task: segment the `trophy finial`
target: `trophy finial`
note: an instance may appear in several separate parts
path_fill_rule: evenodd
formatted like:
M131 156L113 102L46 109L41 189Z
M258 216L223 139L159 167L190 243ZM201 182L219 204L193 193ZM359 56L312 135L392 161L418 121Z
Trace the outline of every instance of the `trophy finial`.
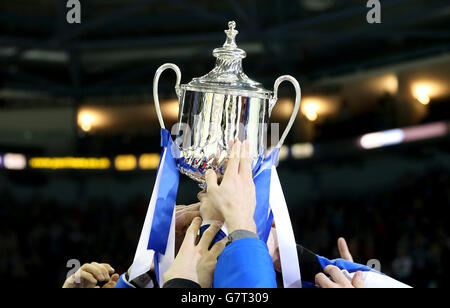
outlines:
M235 40L236 36L239 32L235 29L236 27L236 21L228 21L228 29L224 31L226 35L226 40L222 47L213 49L213 55L221 61L225 59L229 62L230 60L235 61L239 61L246 57L246 52L238 47Z
M226 33L227 37L225 44L224 43L223 47L236 47L235 38L239 31L235 30L236 25L235 21L229 21L228 24L229 29L224 31Z

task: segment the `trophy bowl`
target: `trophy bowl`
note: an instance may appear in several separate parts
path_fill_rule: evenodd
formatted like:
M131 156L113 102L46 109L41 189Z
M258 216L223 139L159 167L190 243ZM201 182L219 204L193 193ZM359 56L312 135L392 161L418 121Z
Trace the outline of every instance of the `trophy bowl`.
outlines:
M217 59L214 69L204 76L193 79L190 83L180 85L181 77L181 71L175 64L167 63L159 67L155 74L153 86L153 95L158 118L161 127L165 128L160 108L158 93L158 84L161 73L168 68L174 70L177 76L175 89L179 102L179 120L171 130L171 134L176 136L174 144L178 147L177 162L180 172L190 177L204 186L205 180L204 175L207 169L214 169L218 174L220 178L224 173L233 140L249 140L250 152L253 167L267 156L267 134L270 115L277 100L277 94L280 83L284 81L289 81L295 86L296 96L294 109L286 128L275 147L281 147L296 117L300 107L301 89L296 79L288 75L282 76L275 80L274 91L265 90L261 84L252 80L245 75L242 68L242 59L246 57L245 51L237 47L235 40L237 33L235 21L228 22L229 29L225 31L227 37L225 43L222 47L214 49L213 54Z

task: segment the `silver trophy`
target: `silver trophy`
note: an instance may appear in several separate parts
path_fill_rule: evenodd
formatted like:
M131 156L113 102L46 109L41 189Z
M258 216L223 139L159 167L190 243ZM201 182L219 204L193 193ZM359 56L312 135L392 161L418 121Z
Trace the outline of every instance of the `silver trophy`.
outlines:
M287 126L276 146L281 147L296 117L300 107L301 89L296 79L288 75L281 76L274 82L274 91L267 90L259 83L248 78L242 68L242 59L246 57L246 52L236 46L235 38L238 33L235 22L228 22L229 29L225 30L226 36L226 41L222 47L213 50L213 55L217 58L215 68L204 76L193 79L190 83L180 85L181 75L180 69L175 64L167 63L159 67L155 74L153 86L153 93L158 119L161 127L165 128L158 97L158 83L161 73L168 68L174 70L177 76L175 90L179 100L179 121L171 133L176 136L175 144L179 146L178 165L180 172L204 185L204 174L207 169L213 169L223 176L231 148L230 141L237 139L241 140L249 139L250 153L254 163L265 158L267 151L267 131L269 119L273 108L277 101L278 86L284 81L290 81L294 86L296 91L295 106Z

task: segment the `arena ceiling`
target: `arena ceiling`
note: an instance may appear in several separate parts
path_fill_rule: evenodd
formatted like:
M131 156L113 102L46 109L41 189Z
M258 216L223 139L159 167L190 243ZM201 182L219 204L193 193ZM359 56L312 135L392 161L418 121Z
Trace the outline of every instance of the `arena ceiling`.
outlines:
M36 98L38 94L59 99L44 101L60 104L67 102L63 98L70 98L80 101L94 96L107 97L122 95L137 95L151 93L153 74L157 67L164 62L176 62L181 68L184 82L210 71L214 62L211 51L222 44L227 21L236 20L239 32L237 44L248 52L243 66L248 75L270 87L279 74L290 74L296 76L305 84L311 84L320 79L400 62L448 53L450 46L450 3L444 0L398 0L382 1L382 24L367 24L366 0L284 0L276 1L246 0L209 1L153 0L98 0L82 1L82 24L68 24L65 19L67 10L65 0L15 0L0 2L0 65L1 76L0 91L3 104L26 103L28 97ZM173 79L161 83L162 91L172 93Z

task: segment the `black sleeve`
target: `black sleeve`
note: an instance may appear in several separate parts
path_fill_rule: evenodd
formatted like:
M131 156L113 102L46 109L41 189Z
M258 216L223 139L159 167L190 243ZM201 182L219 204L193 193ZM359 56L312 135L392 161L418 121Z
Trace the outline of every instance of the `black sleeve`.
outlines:
M201 288L201 286L197 283L193 281L187 279L179 278L175 278L166 282L163 286L163 288Z
M297 251L298 255L301 274L302 280L312 282L314 282L316 274L323 272L322 266L320 264L317 258L316 254L305 248L297 244Z

